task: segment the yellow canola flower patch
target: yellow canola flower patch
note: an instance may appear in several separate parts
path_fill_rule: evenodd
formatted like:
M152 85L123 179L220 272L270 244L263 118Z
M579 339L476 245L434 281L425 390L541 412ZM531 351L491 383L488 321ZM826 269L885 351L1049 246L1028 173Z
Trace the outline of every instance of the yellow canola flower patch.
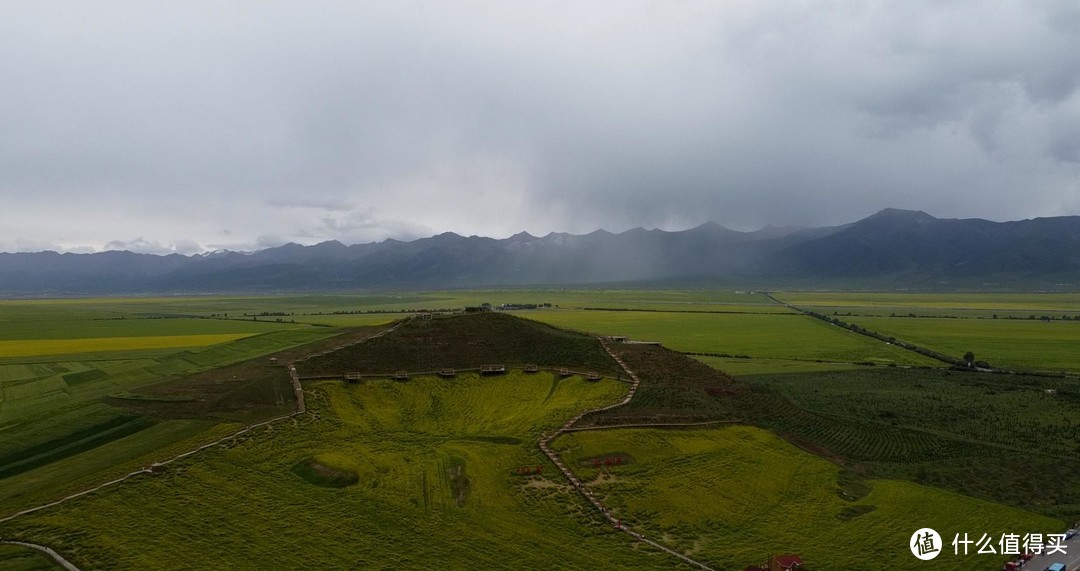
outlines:
M0 341L0 357L22 357L48 355L95 353L99 352L196 347L201 347L224 343L251 336L254 333L235 333L233 334L207 334L137 337L107 337L101 338L67 339L11 340Z

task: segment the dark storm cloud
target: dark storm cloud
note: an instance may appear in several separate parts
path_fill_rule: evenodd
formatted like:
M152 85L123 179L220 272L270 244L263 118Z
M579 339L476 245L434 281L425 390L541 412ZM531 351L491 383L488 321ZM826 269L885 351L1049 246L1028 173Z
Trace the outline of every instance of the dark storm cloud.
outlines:
M693 2L525 3L347 2L5 3L0 11L0 188L0 250L94 246L163 252L222 247L244 249L296 241L405 239L442 231L502 236L517 232L620 230L639 225L680 228L712 219L740 229L771 223L815 225L848 221L888 206L923 209L936 215L1002 219L1080 213L1080 10L1071 2L957 2Z

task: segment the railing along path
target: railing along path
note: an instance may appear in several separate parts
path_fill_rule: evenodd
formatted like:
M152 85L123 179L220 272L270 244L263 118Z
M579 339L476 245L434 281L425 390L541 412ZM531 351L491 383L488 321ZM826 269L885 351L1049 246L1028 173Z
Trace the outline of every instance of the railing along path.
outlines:
M605 350L620 366L625 371L632 381L630 389L625 397L616 403L577 414L552 434L542 436L538 443L541 450L563 474L574 488L590 503L617 529L631 536L636 540L650 545L678 558L687 563L707 571L714 571L711 567L646 537L642 534L627 528L565 464L557 453L550 448L550 443L556 438L564 433L582 430L598 430L604 428L618 428L616 427L591 427L576 429L572 427L585 415L609 410L629 404L640 384L640 379L608 345L604 338L599 339ZM668 423L664 424L660 423L650 424L636 424L636 426L678 426ZM692 426L710 424L715 424L715 421L706 423L694 423L680 426Z

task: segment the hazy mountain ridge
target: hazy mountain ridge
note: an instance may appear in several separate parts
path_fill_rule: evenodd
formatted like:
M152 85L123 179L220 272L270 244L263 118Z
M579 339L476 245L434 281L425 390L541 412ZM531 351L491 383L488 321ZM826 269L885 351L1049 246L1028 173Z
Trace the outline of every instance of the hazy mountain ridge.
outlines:
M502 239L445 233L409 242L394 240L349 246L333 240L310 246L291 244L250 253L216 252L210 255L156 255L117 251L92 254L0 253L0 294L19 295L314 290L370 288L436 288L537 285L578 285L626 282L746 283L764 286L849 282L887 286L928 287L945 284L1080 284L1080 217L1054 217L1001 223L977 219L939 219L923 212L888 209L856 222L828 228L766 228L753 232L737 232L711 222L688 230L672 232L637 228L616 234L600 230L582 236L555 232L539 238L524 232Z

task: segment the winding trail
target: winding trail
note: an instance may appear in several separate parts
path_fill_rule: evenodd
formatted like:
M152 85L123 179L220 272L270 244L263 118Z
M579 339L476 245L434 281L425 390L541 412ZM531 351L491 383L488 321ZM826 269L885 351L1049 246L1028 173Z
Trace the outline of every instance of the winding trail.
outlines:
M563 474L574 488L589 502L617 529L631 536L636 540L650 545L678 558L683 561L706 571L715 571L713 568L646 537L642 534L629 529L589 490L550 447L550 443L560 435L570 432L585 430L595 430L622 427L616 426L574 428L574 426L584 415L605 411L629 404L640 384L639 378L608 345L604 338L599 338L600 342L604 349L622 368L632 380L630 389L625 397L617 403L585 411L574 416L551 435L543 435L538 442L540 449ZM691 426L717 424L716 420L708 422L677 425L668 423L645 423L625 426L643 427L656 426Z
M80 571L80 569L49 547L32 543L19 541L0 540L0 544L14 545L38 550L44 553L55 561L61 567L68 571Z
M306 413L306 406L303 391L295 364L302 361L382 336L398 328L409 319L404 319L389 328L372 335L288 362L286 366L296 398L296 405L293 412L246 426L230 434L182 453L85 490L68 495L47 503L20 511L0 518L0 524L8 522L22 516L34 513L66 502L122 483L130 479L143 475L150 475L170 464L192 456L210 448L229 442L234 443L238 437L251 431ZM62 557L59 553L47 546L31 543L0 538L0 544L18 545L39 550L47 554L68 571L80 571L80 569Z

